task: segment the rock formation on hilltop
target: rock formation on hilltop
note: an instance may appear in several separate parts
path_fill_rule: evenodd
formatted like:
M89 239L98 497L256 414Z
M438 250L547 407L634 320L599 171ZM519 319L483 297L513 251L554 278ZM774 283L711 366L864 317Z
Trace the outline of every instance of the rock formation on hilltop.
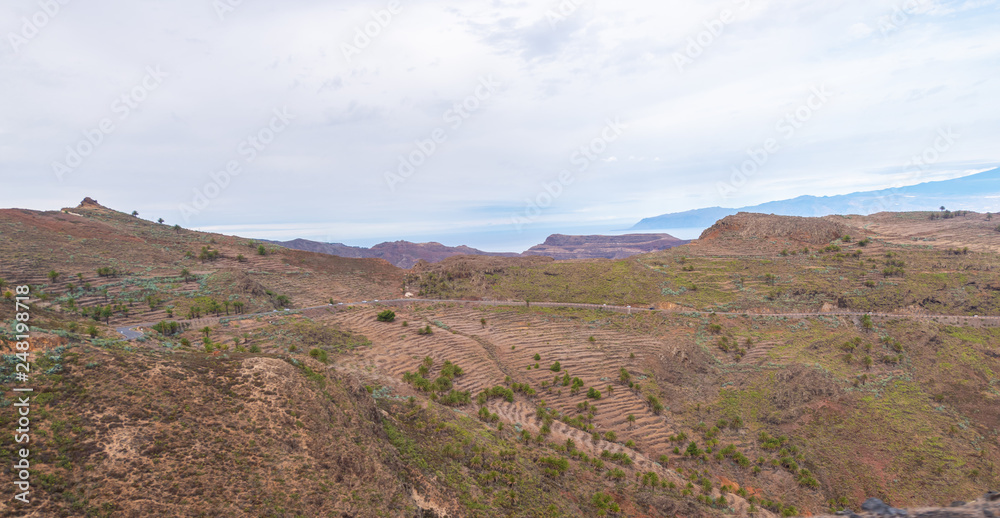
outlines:
M89 197L85 197L79 205L78 208L97 208L102 207L97 201Z

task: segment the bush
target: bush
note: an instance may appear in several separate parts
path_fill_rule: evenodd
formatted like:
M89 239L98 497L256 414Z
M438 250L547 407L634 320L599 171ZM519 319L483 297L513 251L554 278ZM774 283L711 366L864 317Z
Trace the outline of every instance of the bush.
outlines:
M686 450L685 449L685 454L689 456L694 457L700 456L703 452L700 450L695 442L690 442Z
M326 364L328 360L328 355L326 351L321 349L315 348L310 351L309 355L314 358Z
M396 315L393 311L387 309L377 314L377 321L382 322L394 322Z
M605 516L607 512L610 512L616 514L620 512L620 506L614 501L612 496L601 492L599 492L594 494L591 500L591 505L597 509L597 516Z
M587 397L593 399L597 400L601 399L602 395L600 391L594 388L589 388L587 392Z
M565 458L551 457L542 457L538 459L538 463L543 466L543 472L550 477L558 477L564 474L568 470L569 466L568 462Z
M153 326L153 329L165 336L171 336L176 334L180 332L180 326L177 322L173 322L161 321Z
M560 372L561 370L561 366L560 362L556 361L551 365L549 369L554 372Z
M651 407L654 414L659 415L665 408L656 396L652 395L648 395L647 400Z
M459 406L471 403L470 391L462 391L450 390L447 394L441 397L438 401L442 404L449 406Z

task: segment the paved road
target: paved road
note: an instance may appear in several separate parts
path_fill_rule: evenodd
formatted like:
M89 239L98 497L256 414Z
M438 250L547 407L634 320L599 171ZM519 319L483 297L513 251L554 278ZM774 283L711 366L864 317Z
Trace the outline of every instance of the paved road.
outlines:
M978 322L993 325L1000 325L1000 316L962 316L931 314L913 314L839 311L833 312L767 313L701 311L695 310L666 310L652 309L648 306L637 307L593 304L546 302L531 302L530 307L558 307L580 309L595 309L630 314L634 313L651 312L705 315L728 315L762 317L808 318L823 316L859 316L867 315L886 318L902 318L926 320L945 320L955 323L967 323ZM527 306L526 302L506 301L476 301L429 299L411 299L351 302L334 305L328 304L286 311L276 311L219 317L209 317L188 321L181 321L200 326L216 324L222 319L243 318L251 318L261 316L275 316L319 309L333 309L354 306L380 305L399 306L416 303L453 303L484 306ZM142 323L116 328L128 340L133 340L145 335L136 328L150 328L156 323Z

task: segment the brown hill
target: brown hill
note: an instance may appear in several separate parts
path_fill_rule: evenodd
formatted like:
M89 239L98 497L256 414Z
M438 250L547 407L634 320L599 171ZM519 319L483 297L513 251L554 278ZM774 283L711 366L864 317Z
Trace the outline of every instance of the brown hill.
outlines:
M493 256L502 257L514 257L518 255L514 253L497 253L487 252L466 246L450 247L437 242L417 243L406 241L385 242L376 245L371 248L349 246L339 243L324 243L302 239L297 239L289 241L268 241L288 248L334 255L342 257L365 258L376 258L383 259L400 268L409 269L422 260L432 262L437 262L449 257L461 255Z
M414 243L406 241L396 241L377 244L371 248L371 256L384 259L401 268L410 269L419 261L424 260L431 262L437 262L449 257L461 255L471 255L497 257L514 257L518 254L510 253L500 253L486 252L466 246L449 247L437 242L421 243Z
M825 245L849 233L850 228L842 223L823 218L812 218L746 213L742 212L732 216L727 216L703 232L697 241L701 244L710 241L716 246L734 245L738 247L749 246L754 247L765 246L769 243L781 245Z
M688 243L690 241L678 239L668 234L631 234L616 236L593 235L577 236L555 234L548 237L543 244L537 245L524 252L523 255L538 255L551 257L558 260L567 259L591 259L595 258L620 259L640 254L668 249Z
M302 239L297 239L289 241L268 241L287 248L312 252L321 253L342 257L353 258L360 258L373 257L368 248L350 246L339 243L325 243Z

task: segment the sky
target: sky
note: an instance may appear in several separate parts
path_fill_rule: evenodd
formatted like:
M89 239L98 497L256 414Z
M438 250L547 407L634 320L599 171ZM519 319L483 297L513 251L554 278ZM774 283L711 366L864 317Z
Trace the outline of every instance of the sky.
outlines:
M687 1L581 0L522 2L172 0L135 1L7 0L0 9L0 206L51 209L75 206L87 195L114 209L197 229L268 239L302 238L367 246L386 240L436 241L497 251L520 251L554 233L616 232L645 217L710 206L738 207L803 195L833 195L957 177L1000 165L997 131L1000 126L1000 0L845 0L831 3L770 0Z

